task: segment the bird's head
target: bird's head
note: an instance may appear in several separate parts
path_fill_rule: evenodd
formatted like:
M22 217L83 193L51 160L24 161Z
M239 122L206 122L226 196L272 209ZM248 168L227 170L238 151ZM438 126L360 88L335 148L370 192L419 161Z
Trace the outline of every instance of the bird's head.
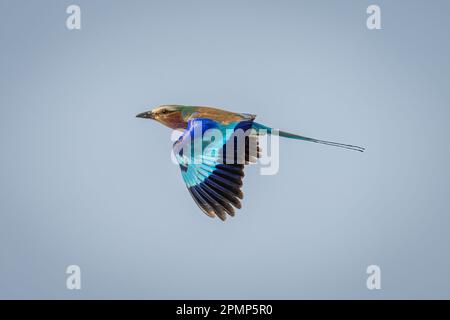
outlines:
M147 119L151 119L155 120L168 127L174 129L182 129L187 127L187 118L190 114L188 111L189 107L180 105L163 105L148 111L139 114L135 117Z

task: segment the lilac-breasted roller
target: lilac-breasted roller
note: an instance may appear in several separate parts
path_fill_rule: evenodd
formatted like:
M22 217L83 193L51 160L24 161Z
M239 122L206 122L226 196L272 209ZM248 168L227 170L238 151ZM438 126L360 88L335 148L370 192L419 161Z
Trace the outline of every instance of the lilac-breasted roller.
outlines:
M261 134L278 134L282 137L334 146L363 152L364 148L352 145L320 140L273 129L255 122L256 115L244 113L233 112L211 107L175 105L162 105L152 110L138 114L139 118L153 119L174 130L183 130L181 137L174 143L173 148L174 154L180 166L182 177L192 197L201 210L210 217L217 216L224 221L227 215L234 216L234 208L241 208L240 200L244 197L241 190L244 174L244 166L250 163L254 163L262 155L258 142L258 138ZM242 147L236 142L239 138L236 133L244 133ZM214 131L214 138L205 139L206 133ZM200 148L195 147L197 142Z

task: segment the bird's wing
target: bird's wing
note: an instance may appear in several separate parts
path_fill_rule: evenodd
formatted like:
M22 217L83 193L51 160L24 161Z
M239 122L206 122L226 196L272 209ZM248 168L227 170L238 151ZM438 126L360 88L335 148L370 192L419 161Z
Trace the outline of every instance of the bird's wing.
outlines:
M252 121L237 122L224 126L210 119L198 118L189 120L187 128L179 139L174 143L173 150L176 158L180 166L182 177L191 195L196 203L208 216L213 217L217 216L222 220L226 219L227 213L234 217L234 208L241 208L240 199L244 198L241 189L244 175L244 165L255 162L259 154L259 148L257 144L257 136L250 135L245 141L245 149L239 148L237 143L230 145L230 141L235 139L234 135L237 129L247 130L252 128ZM202 135L209 129L215 129L220 131L223 139L212 139L206 145ZM235 161L224 161L224 156L231 153ZM227 148L232 151L227 152ZM199 151L198 146L202 147Z

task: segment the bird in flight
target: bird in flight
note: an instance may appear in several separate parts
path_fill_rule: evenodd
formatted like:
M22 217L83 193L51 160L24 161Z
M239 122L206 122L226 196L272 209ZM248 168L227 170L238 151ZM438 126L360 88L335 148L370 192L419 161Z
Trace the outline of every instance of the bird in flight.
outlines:
M352 145L320 140L273 129L255 122L256 115L244 113L233 112L211 107L175 105L162 105L150 111L140 113L135 117L155 120L172 129L184 131L173 147L173 151L181 170L182 177L192 197L201 210L210 217L218 216L221 220L225 221L227 215L235 216L235 208L240 209L243 196L241 189L245 165L256 162L261 156L261 149L258 142L260 136L266 134L277 134L281 137L329 145L363 152L364 148ZM214 139L205 139L208 130L215 131ZM239 139L238 134L244 133L244 139ZM235 142L241 140L241 144Z

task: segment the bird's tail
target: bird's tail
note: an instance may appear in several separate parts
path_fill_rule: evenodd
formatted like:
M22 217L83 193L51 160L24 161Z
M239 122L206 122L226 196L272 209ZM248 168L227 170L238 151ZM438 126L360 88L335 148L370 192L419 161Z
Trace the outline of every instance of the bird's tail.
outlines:
M362 152L366 149L365 148L353 145L339 143L335 142L320 140L303 136L294 134L287 132L279 130L278 131L279 136L286 138L311 142L323 144L332 146L344 148L357 151ZM266 130L268 134L272 134L272 133L275 129L268 127L258 123L254 122L253 124L253 128L257 130Z

